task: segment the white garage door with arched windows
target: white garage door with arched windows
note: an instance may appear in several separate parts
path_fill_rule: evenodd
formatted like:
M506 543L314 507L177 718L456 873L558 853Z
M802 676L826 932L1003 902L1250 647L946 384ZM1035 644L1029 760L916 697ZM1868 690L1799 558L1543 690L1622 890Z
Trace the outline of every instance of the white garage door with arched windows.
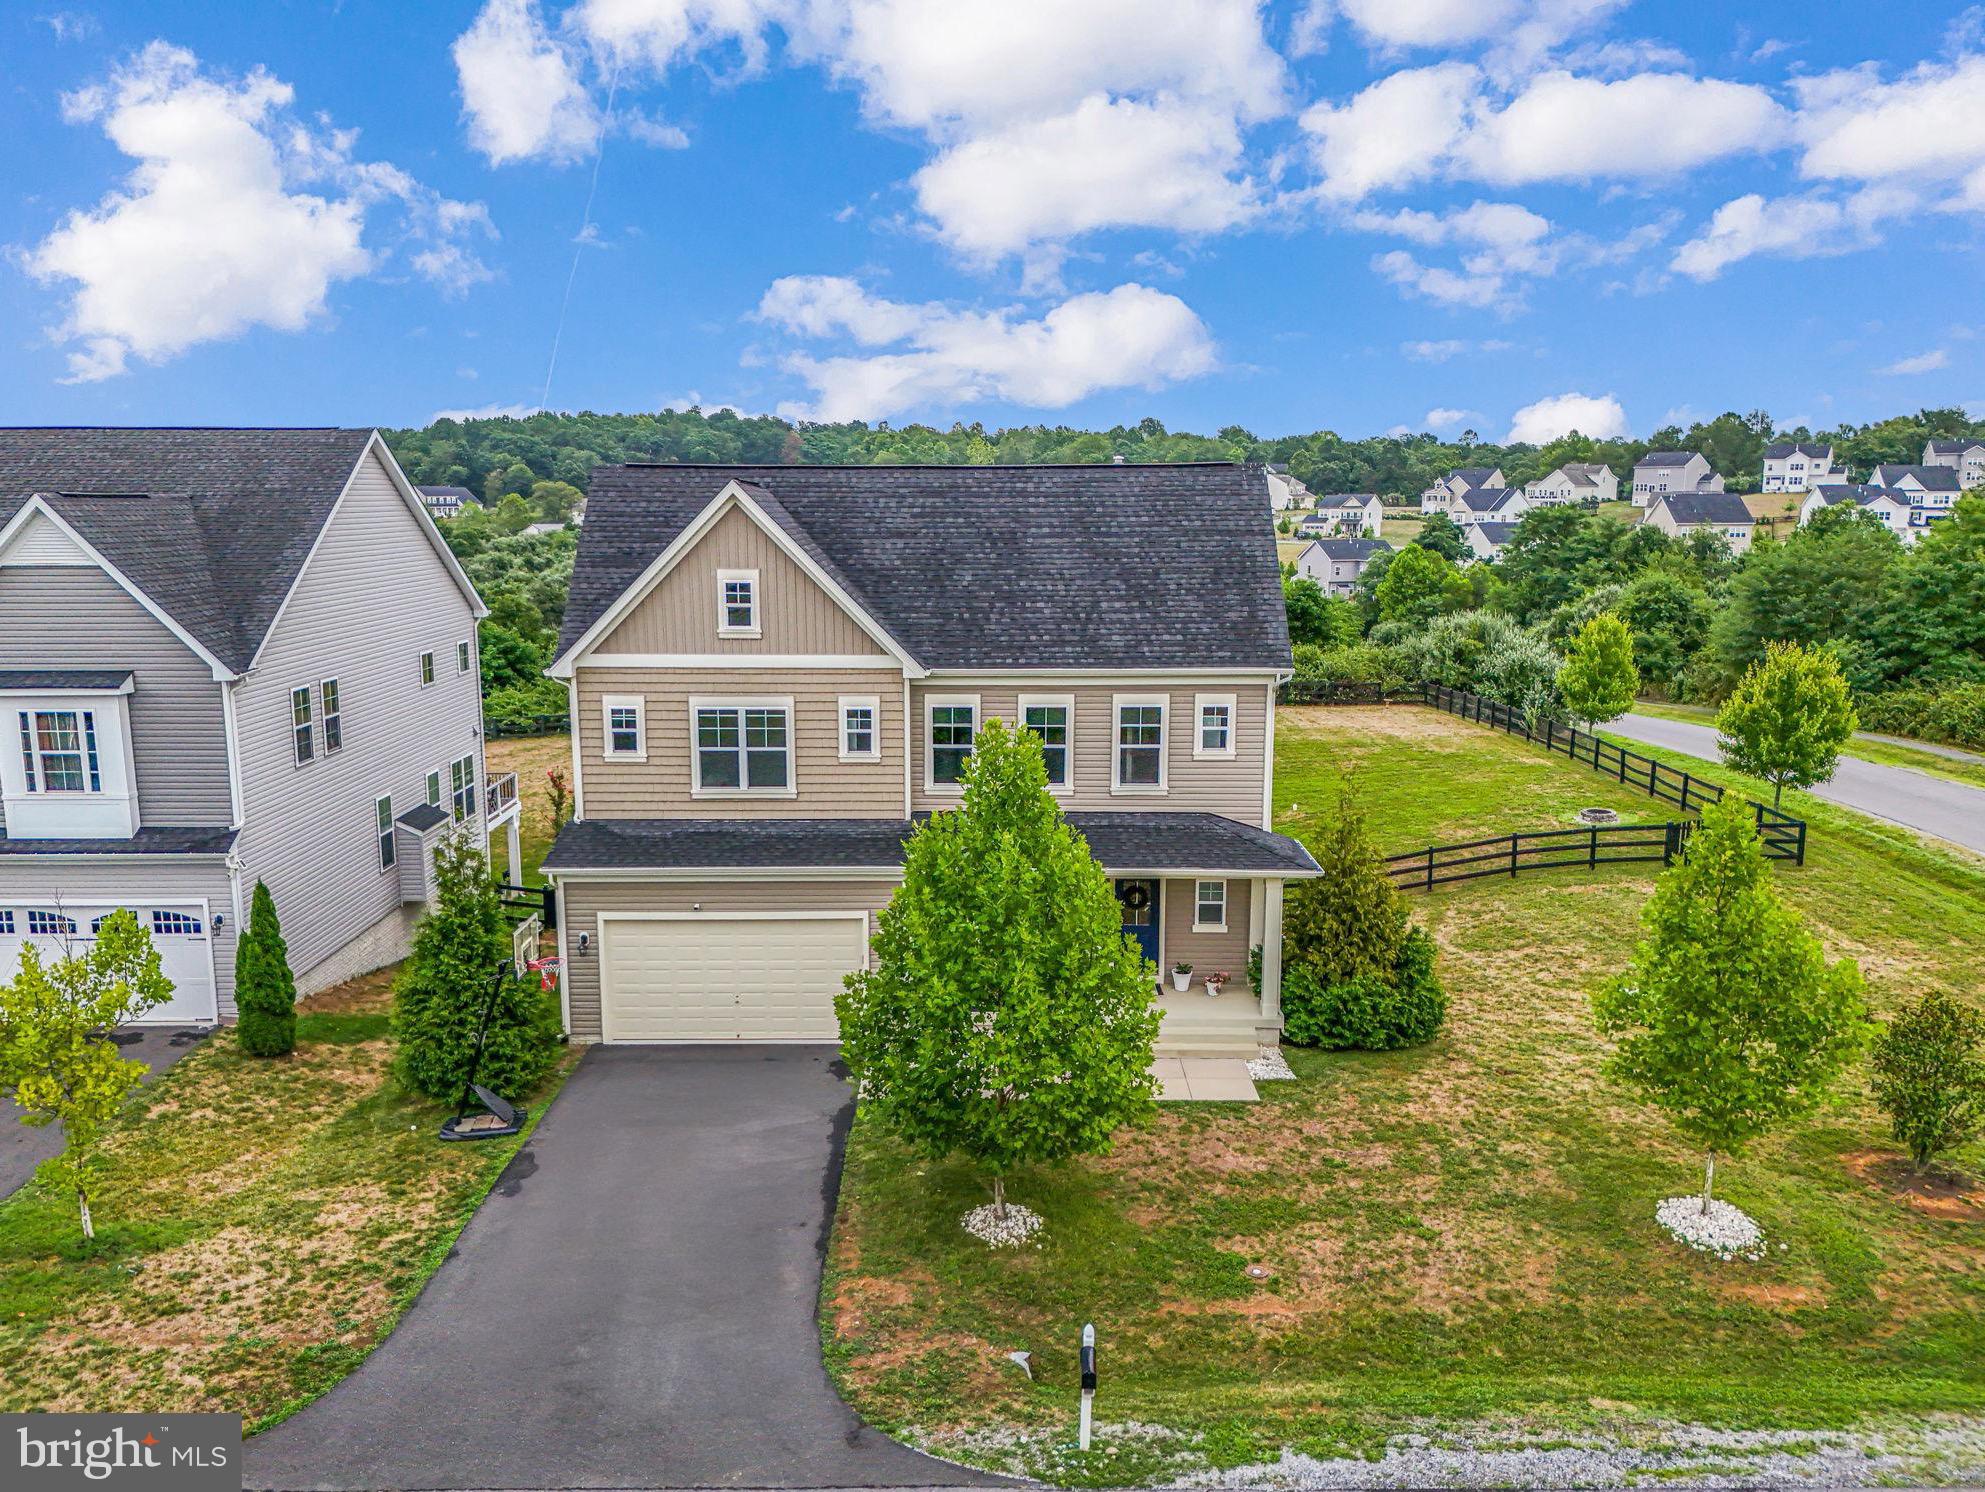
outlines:
M836 1042L840 1036L833 1003L845 975L865 966L869 916L863 911L817 912L601 913L598 918L603 1038L609 1042Z
M205 1024L217 1019L216 986L210 913L206 901L152 902L148 900L71 902L0 902L0 978L16 970L22 946L33 943L46 964L90 945L101 919L120 906L129 907L152 934L161 959L162 972L175 988L167 1002L146 1012L139 1020L148 1024Z

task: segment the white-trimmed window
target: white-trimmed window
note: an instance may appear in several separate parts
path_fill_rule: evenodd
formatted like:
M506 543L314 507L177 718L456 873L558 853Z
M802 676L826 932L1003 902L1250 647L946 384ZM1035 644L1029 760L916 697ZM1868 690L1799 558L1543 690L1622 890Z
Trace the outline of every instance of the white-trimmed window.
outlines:
M1223 880L1198 880L1196 884L1193 932L1226 932L1227 883Z
M1168 697L1164 695L1139 695L1121 694L1113 696L1115 738L1112 756L1112 792L1119 794L1158 794L1167 791L1166 761Z
M204 932L203 924L198 917L176 911L154 910L150 912L151 930L155 936L197 936Z
M451 800L453 819L460 821L473 817L476 812L477 799L475 757L471 755L456 760L450 766Z
M341 689L337 678L323 680L319 687L324 754L328 756L338 752L342 745Z
M433 651L425 651L419 654L419 679L422 687L432 686L436 679L435 655Z
M1018 698L1019 725L1034 734L1040 740L1048 785L1052 791L1066 791L1071 782L1073 739L1074 701L1072 694L1032 695L1023 694Z
M645 702L641 696L609 695L602 698L604 754L608 760L645 761Z
M18 712L25 790L31 794L101 793L103 789L94 710L34 710Z
M315 755L312 692L309 685L295 687L290 692L294 763L300 766L312 761Z
M759 575L757 570L721 569L717 571L717 629L720 637L754 638L762 635L757 607Z
M425 781L426 802L429 806L440 807L443 795L442 790L443 776L441 772L435 771L427 774Z
M10 909L0 909L0 934L11 935L15 933L16 927L14 912Z
M78 929L75 920L57 912L32 908L27 914L28 933L32 936L67 936L76 934Z
M379 865L382 872L393 869L396 862L396 849L394 833L394 818L390 794L375 799L375 827Z
M1200 694L1195 697L1195 716L1194 757L1202 759L1233 759L1236 754L1237 702L1234 694Z
M839 759L843 761L879 761L881 756L879 696L841 696L839 700Z
M789 698L690 699L695 754L692 772L692 793L697 796L794 795L792 703Z
M974 695L926 695L926 789L931 790L958 788L974 745L979 721L980 697Z
M459 641L456 647L457 674L465 674L471 671L473 660L473 649L470 640Z

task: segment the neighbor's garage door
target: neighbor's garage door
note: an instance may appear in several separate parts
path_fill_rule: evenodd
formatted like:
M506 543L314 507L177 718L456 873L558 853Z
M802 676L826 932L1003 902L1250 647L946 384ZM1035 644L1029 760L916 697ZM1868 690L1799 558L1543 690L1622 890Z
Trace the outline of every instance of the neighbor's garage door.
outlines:
M141 901L129 904L142 926L151 931L164 975L174 988L168 1000L139 1017L142 1023L210 1023L216 1021L216 993L208 910L204 903L154 903ZM34 943L45 964L90 948L101 919L117 908L111 905L66 902L49 904L0 903L0 979L13 976L23 944Z
M736 1041L837 1042L839 1033L833 1002L846 974L864 966L868 921L864 912L752 917L718 914L673 916L603 915L600 920L603 1034L607 1042Z

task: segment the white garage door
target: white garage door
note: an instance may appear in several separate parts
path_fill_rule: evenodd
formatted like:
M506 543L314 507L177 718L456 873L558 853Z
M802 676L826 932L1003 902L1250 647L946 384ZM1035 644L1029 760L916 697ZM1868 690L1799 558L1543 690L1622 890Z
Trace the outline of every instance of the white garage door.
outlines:
M173 996L141 1017L145 1024L212 1023L216 1018L216 993L213 968L210 917L203 903L76 903L65 900L61 905L0 904L0 978L16 970L22 945L35 944L45 964L90 946L97 923L119 905L129 905L142 925L151 929L165 977L174 984Z
M600 923L603 1035L609 1042L744 1041L834 1042L840 1037L833 1002L845 974L864 966L868 921L864 912L766 915L601 916Z

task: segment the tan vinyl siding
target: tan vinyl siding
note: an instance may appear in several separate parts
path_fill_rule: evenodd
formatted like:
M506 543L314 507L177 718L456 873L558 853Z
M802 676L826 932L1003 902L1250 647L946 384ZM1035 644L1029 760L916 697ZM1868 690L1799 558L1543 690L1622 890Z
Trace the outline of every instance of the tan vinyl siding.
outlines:
M904 817L902 677L897 669L738 670L582 667L577 670L579 707L577 723L586 818L737 817ZM795 797L698 797L692 795L690 697L792 697ZM839 701L844 696L875 696L880 709L881 759L872 763L839 761ZM610 760L604 756L604 696L634 695L643 699L646 761Z
M128 700L141 823L157 827L225 827L233 822L221 688L207 665L102 570L93 566L0 565L0 669L113 668L134 671L134 691Z
M572 1037L581 1040L599 1040L601 1033L597 913L601 912L688 911L698 906L705 912L768 911L869 911L872 937L875 913L888 903L895 890L895 882L869 881L660 882L571 880L563 883L561 912ZM588 935L590 947L583 956L577 949L580 933Z
M1169 989L1171 966L1180 959L1192 964L1195 988L1209 972L1224 971L1231 975L1230 989L1247 988L1246 972L1250 941L1251 881L1227 877L1226 932L1199 932L1193 931L1197 878L1164 881L1161 939L1164 955L1161 978Z
M673 569L593 650L604 654L747 654L832 656L876 656L885 653L837 602L818 586L758 524L740 510L732 509L681 557ZM757 570L757 607L760 638L718 636L718 570Z
M479 803L483 784L479 689L473 646L469 672L457 672L455 646L476 636L472 607L429 540L425 522L406 506L381 460L369 452L362 460L251 674L237 687L236 708L247 823L238 845L248 887L261 877L273 893L298 978L401 909L401 876L379 868L373 816L375 798L390 794L395 816L425 800L424 777L465 756L475 758ZM319 719L316 760L298 767L291 751L289 691L307 683L315 694L326 677L340 681L343 748L324 756ZM421 687L417 659L424 650L435 653L435 683Z
M1073 790L1059 799L1064 809L1093 811L1212 812L1258 826L1262 820L1269 687L1262 684L1167 685L1126 679L1122 684L1072 686L1049 679L1019 685L1011 680L977 683L948 680L913 683L911 735L913 802L918 811L955 804L957 794L925 791L926 695L978 694L981 719L1016 721L1020 694L1074 695ZM1115 726L1113 697L1122 693L1167 696L1167 792L1113 795L1111 789ZM1197 694L1236 695L1235 756L1231 759L1195 759L1193 754L1194 708Z

